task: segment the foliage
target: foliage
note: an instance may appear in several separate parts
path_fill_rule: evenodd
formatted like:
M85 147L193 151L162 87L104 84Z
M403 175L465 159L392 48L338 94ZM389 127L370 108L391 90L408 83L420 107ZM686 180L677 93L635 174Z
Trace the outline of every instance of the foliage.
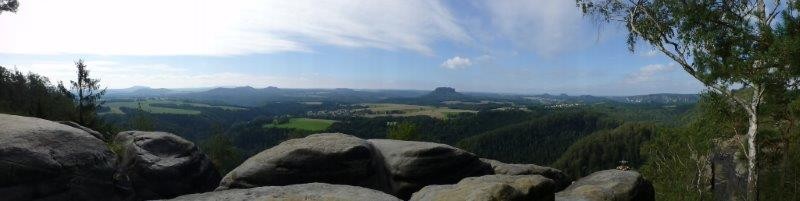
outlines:
M214 134L204 141L201 146L202 150L208 155L215 167L219 170L221 174L225 175L236 167L243 162L243 158L240 151L236 148L230 138L222 133L222 130L217 126L215 126Z
M618 122L605 119L600 114L583 111L567 111L565 112L556 112L531 120L506 126L461 140L457 145L482 157L495 159L506 162L521 163L549 164L555 162L568 147L577 140L598 130L613 128L617 126Z
M154 129L154 124L152 119L149 115L149 113L144 111L142 108L141 103L139 103L139 107L134 115L135 115L131 120L131 128L135 130L142 131L153 131Z
M610 0L577 0L577 5L586 13L606 22L619 22L626 26L629 33L627 42L632 51L638 41L644 41L659 50L678 64L689 74L708 87L712 92L723 96L729 101L745 111L748 119L747 139L748 179L748 200L758 200L758 155L760 148L758 142L759 118L763 113L761 106L770 103L765 101L766 97L783 95L792 87L796 88L800 77L800 63L797 58L800 53L798 45L800 38L800 18L798 14L800 6L797 1L785 1L777 0L769 4L762 0L700 1L669 1L647 0L626 1Z
M568 175L574 178L579 178L600 170L612 169L621 163L618 162L623 160L628 161L628 165L635 169L642 165L646 161L640 154L640 147L645 143L651 139L655 131L655 126L651 124L635 123L627 123L612 130L602 130L591 134L582 138L570 146L567 150L553 165L553 167L562 170Z
M18 0L0 0L0 14L3 12L16 12L19 5Z
M71 89L77 93L74 97L77 102L76 108L78 117L77 118L77 122L82 125L89 127L94 127L99 124L99 120L96 116L96 113L103 104L101 98L105 93L105 89L100 90L99 81L100 80L89 77L89 71L81 58L75 63L77 70L77 80L71 81Z
M331 120L321 119L299 118L293 118L289 119L285 118L276 118L271 124L264 125L264 127L284 128L305 130L310 131L316 132L325 130L336 121Z
M704 94L692 113L692 117L689 124L680 127L660 128L654 138L642 147L642 154L648 159L641 170L645 177L651 180L656 190L656 199L661 200L710 200L712 196L710 186L710 165L708 161L717 141L725 140L747 128L746 117L742 115L743 111L717 94Z
M55 86L51 84L48 78L32 73L25 75L18 71L14 70L10 70L0 66L0 112L25 116L30 116L57 121L72 121L75 113L74 105L69 92L60 82Z
M411 141L415 140L419 138L419 131L416 125L412 123L407 121L401 122L390 122L389 129L386 137L390 139L401 140Z

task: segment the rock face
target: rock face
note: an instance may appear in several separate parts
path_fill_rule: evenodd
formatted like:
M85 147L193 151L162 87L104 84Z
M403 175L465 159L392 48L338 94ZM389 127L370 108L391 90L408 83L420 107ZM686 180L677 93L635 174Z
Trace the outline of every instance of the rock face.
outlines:
M107 141L107 140L101 133L85 127L75 122L69 121L61 121L57 123L59 123L75 128L82 130L103 141Z
M360 186L388 192L389 186L382 160L371 143L352 136L336 133L313 134L305 138L288 140L274 147L264 151L250 158L226 175L223 179L218 190L233 188L249 188L263 186L275 186L319 182Z
M395 195L402 199L407 199L415 192L428 185L445 184L452 184L457 182L466 177L478 176L492 174L491 166L481 161L475 155L448 145L425 142L419 142L392 140L376 139L374 140L369 140L379 151L383 157L390 174L391 186L391 194Z
M129 181L135 194L135 199L150 199L171 198L179 195L209 191L214 189L220 181L220 175L205 154L201 153L199 149L192 143L171 133L157 132L126 131L118 134L113 141L122 146L121 163L119 169L120 174Z
M115 160L114 154L109 150L104 142L83 130L54 122L36 118L0 114L0 199L13 201L20 200L114 200L115 185L113 181Z
M711 167L713 174L712 179L714 199L719 201L728 200L745 200L747 189L747 166L745 157L738 147L740 145L736 138L724 141L718 142L711 157Z
M561 201L650 201L654 200L655 193L652 184L645 180L640 173L633 171L611 170L604 170L592 174L580 179L563 191L556 193L556 200Z
M199 194L185 195L170 200L175 201L216 201L220 200L233 201L268 200L295 201L354 201L358 200L381 201L401 201L392 196L379 191L360 187L319 183L310 183L308 184L301 184L282 186L273 186L244 189L232 189Z
M494 174L511 175L541 175L555 182L555 190L557 191L562 190L571 184L571 180L561 171L557 169L548 167L540 166L532 164L508 164L495 160L483 158L480 160L491 165L494 171Z
M411 201L497 201L550 201L554 200L554 182L551 180L540 175L486 175L486 176L466 178L453 185L438 185L428 186L413 194Z

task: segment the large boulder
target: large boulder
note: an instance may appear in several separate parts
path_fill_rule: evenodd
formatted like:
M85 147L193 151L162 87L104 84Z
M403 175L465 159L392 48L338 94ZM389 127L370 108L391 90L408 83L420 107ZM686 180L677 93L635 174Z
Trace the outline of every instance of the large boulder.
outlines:
M645 180L640 173L634 171L612 170L604 170L589 175L580 179L563 191L556 193L556 200L561 201L650 201L654 200L655 193L652 184Z
M101 140L106 141L108 141L107 140L104 135L99 132L83 126L75 122L69 121L60 121L57 123L59 123L75 128L82 130Z
M550 179L555 182L555 190L557 191L562 190L571 184L571 180L568 176L558 169L530 164L508 164L495 160L483 158L480 160L491 165L494 171L494 174L511 175L541 175Z
M376 190L360 187L343 185L320 183L309 183L307 184L299 184L283 186L269 186L245 189L231 189L211 192L198 194L185 195L169 200L174 201L215 201L219 200L234 201L267 200L271 200L292 201L296 200L311 201L348 201L359 200L382 201L399 201L401 200L385 193Z
M316 182L351 185L365 187L388 192L389 185L382 159L371 143L355 137L338 133L313 134L304 138L288 140L274 147L264 151L248 159L225 176L220 184L219 190L234 188L250 188L262 186L275 186Z
M448 145L434 143L378 139L373 140L369 140L379 151L382 154L391 177L392 185L391 194L395 195L402 199L410 198L411 194L429 185L448 184L453 184L467 177L480 176L493 173L491 166L482 162L473 154Z
M513 201L550 201L554 200L554 182L551 180L540 175L486 175L486 176L466 178L453 185L437 185L427 186L412 195L411 201Z
M104 142L83 130L47 120L12 115L0 114L0 199L9 201L26 200L115 200L116 189L113 180L114 176L115 156L107 147Z
M232 189L199 194L184 195L170 200L173 201L217 201L219 200L234 201L267 200L296 201L354 201L358 200L381 201L401 201L392 196L376 190L353 186L318 183L309 183L307 184L301 184L282 186L271 186L243 189Z
M158 132L126 131L116 135L114 143L122 147L121 160L119 171L130 183L133 189L135 198L144 200L149 199L171 198L180 195L210 191L216 187L220 180L220 175L206 155L201 152L196 145L172 133Z

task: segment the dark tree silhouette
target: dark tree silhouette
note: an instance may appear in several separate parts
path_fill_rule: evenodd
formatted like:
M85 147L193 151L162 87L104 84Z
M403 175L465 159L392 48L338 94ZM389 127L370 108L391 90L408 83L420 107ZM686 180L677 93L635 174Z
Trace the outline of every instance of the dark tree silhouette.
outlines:
M75 97L77 102L77 109L78 117L77 119L79 124L89 127L95 127L97 122L96 112L102 105L101 97L105 94L105 89L100 90L99 81L98 79L93 79L89 77L89 70L82 59L76 62L77 74L77 81L70 81L71 83L73 92L77 93Z
M19 5L18 1L16 0L0 0L0 14L4 12L16 12Z

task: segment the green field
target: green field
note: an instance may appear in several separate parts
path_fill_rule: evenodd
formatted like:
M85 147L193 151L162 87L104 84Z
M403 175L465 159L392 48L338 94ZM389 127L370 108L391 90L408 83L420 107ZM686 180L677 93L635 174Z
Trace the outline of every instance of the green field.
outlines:
M474 113L478 111L454 109L443 107L424 106L414 105L401 104L379 103L370 103L368 104L361 104L361 105L369 107L361 110L368 110L373 114L367 114L362 116L370 117L385 116L429 116L435 118L444 119L447 115L452 114L469 112L467 113Z
M325 130L332 125L336 121L332 120L321 119L299 118L293 118L288 121L290 122L274 125L276 124L270 124L264 125L264 127L283 128L289 128L305 130L314 131L321 131Z
M234 107L228 106L217 106L199 103L194 103L182 101L172 100L141 100L137 101L113 101L107 102L103 105L110 108L110 112L106 113L117 114L125 114L120 108L124 107L134 109L138 109L140 104L143 110L150 113L159 114L180 114L197 115L201 113L199 110L195 110L187 109L164 107L150 105L153 104L169 104L184 105L192 107L207 108L216 108L228 110L244 110L245 108Z

